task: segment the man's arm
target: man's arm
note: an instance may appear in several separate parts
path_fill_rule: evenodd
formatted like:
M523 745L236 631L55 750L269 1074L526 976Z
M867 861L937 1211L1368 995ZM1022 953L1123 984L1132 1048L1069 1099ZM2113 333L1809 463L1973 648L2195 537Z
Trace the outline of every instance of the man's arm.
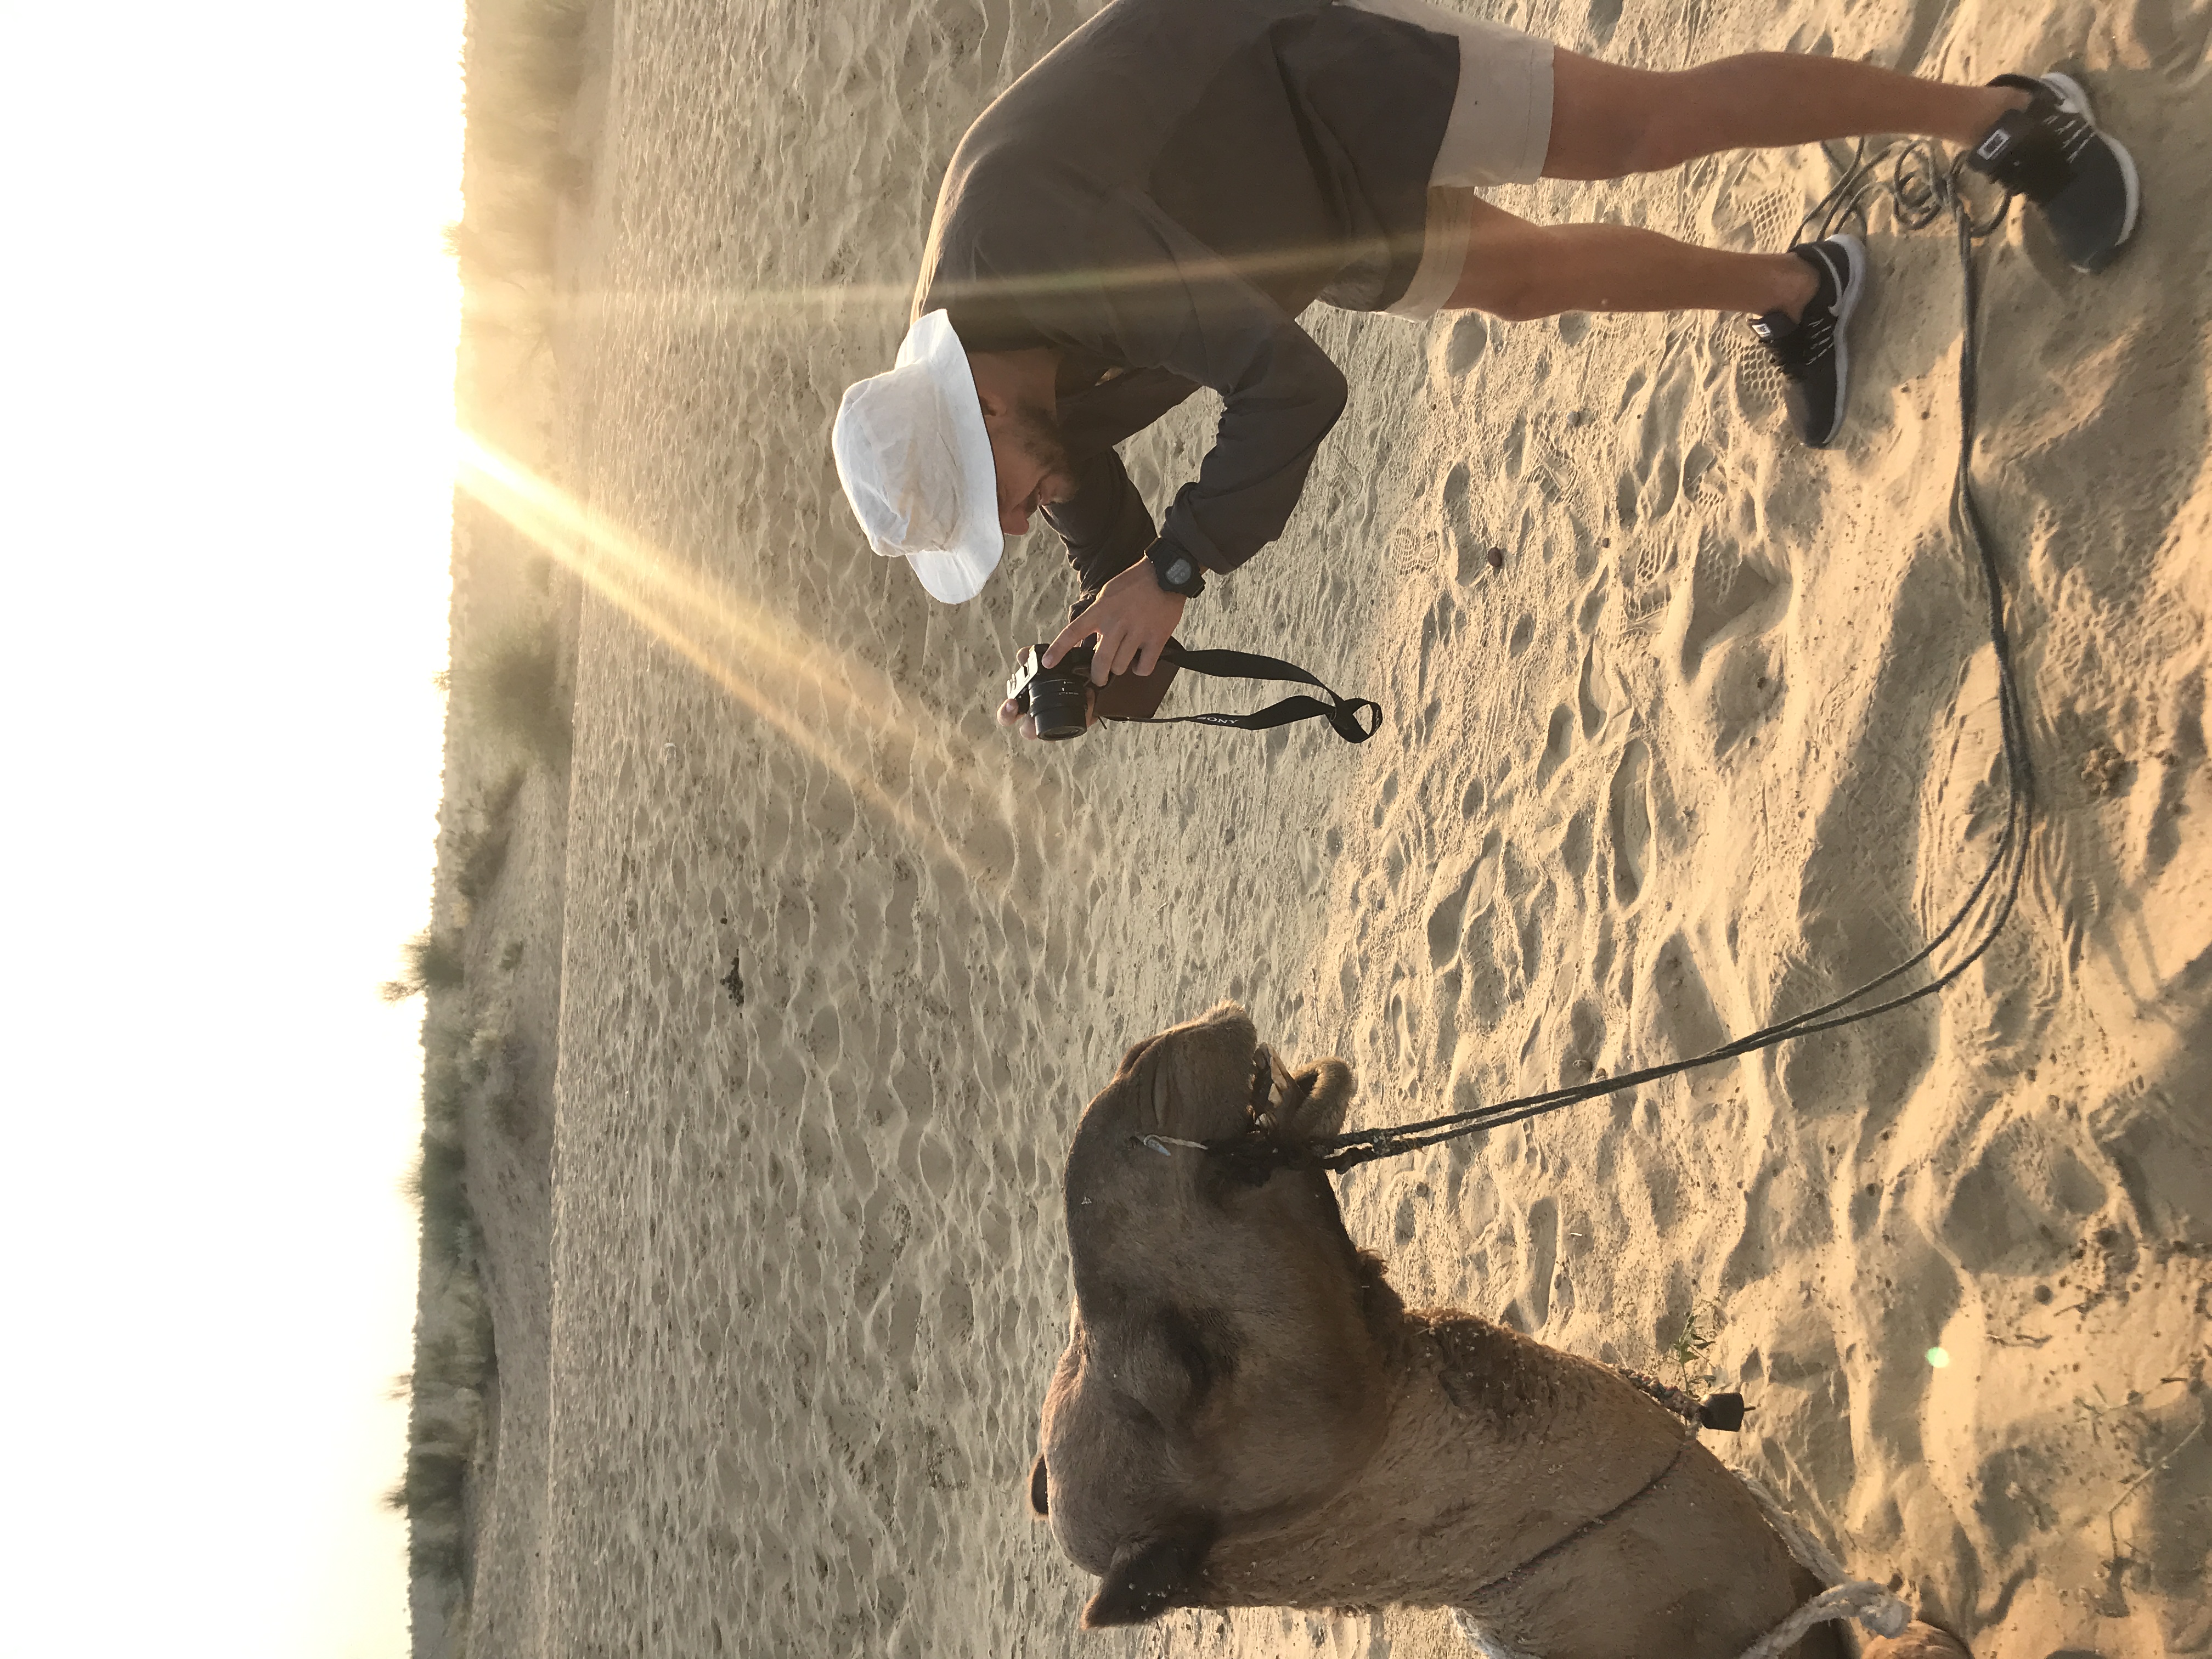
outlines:
M1156 534L1153 519L1117 454L1109 447L1079 463L1075 470L1077 489L1068 499L1046 506L1042 515L1063 540L1080 589L1073 614L1079 615L1091 604L1109 580L1144 557Z
M1199 478L1179 491L1148 551L1152 559L1122 568L1050 645L1048 663L1088 638L1097 641L1092 679L1101 685L1115 672L1151 672L1185 608L1183 596L1164 588L1153 573L1188 564L1216 574L1238 568L1280 534L1299 497L1318 445L1341 414L1347 392L1342 374L1318 346L1273 302L1138 191L1116 193L1098 228L1097 268L1113 274L1089 290L1090 318L1070 313L1070 339L1117 359L1213 387L1225 400L1213 445L1201 464ZM1094 572L1127 556L1138 520L1106 490L1097 508L1101 551L1078 563L1089 595Z
M1103 350L1133 364L1158 368L1217 390L1225 401L1214 440L1195 480L1177 492L1158 537L1209 573L1235 569L1280 535L1302 493L1316 451L1344 410L1347 388L1340 371L1291 318L1144 195L1125 190L1117 193L1100 231L1102 267L1139 276L1100 285Z
M1097 498L1050 518L1077 531L1069 550L1085 590L1077 616L1045 653L1049 665L1086 639L1095 639L1094 682L1129 669L1149 674L1182 612L1184 590L1194 570L1218 574L1238 568L1280 534L1299 497L1318 445L1341 414L1347 392L1341 372L1289 316L1139 191L1116 191L1090 226L1087 281L1040 284L1035 320L1050 339L1220 392L1225 406L1198 479L1179 491L1156 536L1142 549L1134 544L1149 520L1115 457L1077 491Z
M1107 449L1079 465L1074 495L1044 509L1045 519L1063 538L1081 588L1071 622L1049 645L1044 660L1054 665L1067 650L1088 639L1096 641L1091 678L1103 687L1112 675L1131 671L1149 677L1158 666L1159 654L1183 613L1184 598L1161 589L1145 556L1156 539L1152 518L1115 452Z

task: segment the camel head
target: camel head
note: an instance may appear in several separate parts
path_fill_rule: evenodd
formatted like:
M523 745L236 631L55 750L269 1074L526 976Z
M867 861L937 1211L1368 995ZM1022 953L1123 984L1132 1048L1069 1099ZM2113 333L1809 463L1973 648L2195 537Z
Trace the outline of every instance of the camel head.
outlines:
M1246 1012L1226 1003L1203 1018L1138 1043L1081 1118L1065 1170L1064 1193L1075 1287L1072 1334L1048 1389L1029 1499L1073 1561L1104 1580L1083 1615L1086 1627L1142 1621L1179 1602L1211 1548L1324 1500L1354 1475L1380 1443L1387 1418L1386 1346L1398 1306L1376 1262L1352 1246L1325 1172L1145 1144L1146 1136L1204 1143L1256 1134L1289 1151L1338 1131L1353 1091L1349 1067L1332 1059L1293 1073L1260 1044Z

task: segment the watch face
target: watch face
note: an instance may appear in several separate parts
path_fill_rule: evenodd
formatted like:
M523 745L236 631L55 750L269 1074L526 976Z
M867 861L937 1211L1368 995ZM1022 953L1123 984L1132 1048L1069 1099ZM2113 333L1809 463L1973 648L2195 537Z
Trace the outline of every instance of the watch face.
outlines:
M1169 582L1176 586L1188 586L1194 573L1193 567L1188 558L1178 556L1168 568L1167 575Z

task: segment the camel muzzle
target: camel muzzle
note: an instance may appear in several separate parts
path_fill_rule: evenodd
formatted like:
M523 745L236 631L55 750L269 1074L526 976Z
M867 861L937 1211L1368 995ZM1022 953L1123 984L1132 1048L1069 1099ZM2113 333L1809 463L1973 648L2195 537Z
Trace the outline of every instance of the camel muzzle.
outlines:
M1176 1148L1208 1153L1223 1159L1232 1178L1247 1186L1262 1186L1278 1170L1310 1167L1318 1163L1296 1130L1296 1122L1322 1074L1317 1066L1294 1075L1266 1044L1255 1048L1246 1109L1247 1126L1243 1134L1233 1139L1200 1141L1155 1133L1131 1137L1131 1145L1170 1158Z

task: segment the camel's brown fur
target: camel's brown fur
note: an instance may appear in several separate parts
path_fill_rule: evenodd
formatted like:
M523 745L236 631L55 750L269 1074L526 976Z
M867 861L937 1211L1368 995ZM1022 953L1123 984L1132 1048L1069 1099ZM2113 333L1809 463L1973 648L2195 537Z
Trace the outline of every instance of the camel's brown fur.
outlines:
M1147 1133L1200 1141L1241 1134L1254 1122L1255 1032L1243 1010L1229 1005L1138 1046L1084 1115L1066 1166L1065 1196L1076 1292L1072 1336L1048 1389L1029 1498L1075 1562L1104 1581L1084 1614L1086 1626L1139 1622L1175 1606L1466 1606L1504 1639L1546 1659L1617 1659L1632 1654L1731 1659L1814 1590L1741 1486L1671 1414L1609 1370L1465 1313L1407 1310L1346 1232L1328 1176L1315 1170L1247 1179L1233 1162L1182 1149L1163 1156L1139 1143ZM1301 1074L1261 1127L1294 1144L1335 1132L1353 1092L1349 1068L1332 1059ZM1589 1520L1626 1504L1610 1521L1526 1571L1515 1570ZM1802 1659L1840 1652L1826 1626L1796 1650Z

